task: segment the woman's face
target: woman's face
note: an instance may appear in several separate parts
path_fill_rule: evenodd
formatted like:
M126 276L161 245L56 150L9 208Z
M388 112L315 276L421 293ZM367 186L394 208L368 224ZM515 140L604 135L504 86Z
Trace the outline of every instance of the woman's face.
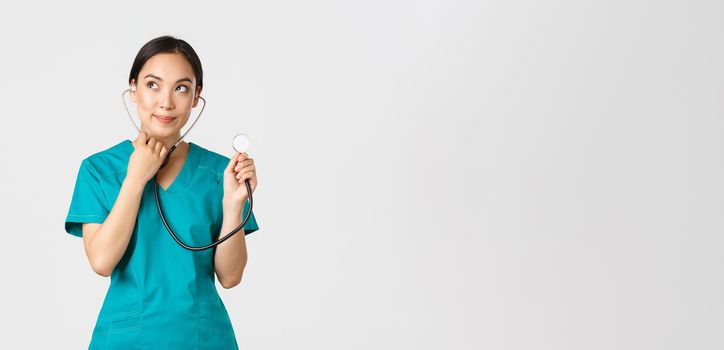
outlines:
M196 86L195 75L191 66L181 54L175 53L161 53L151 57L142 68L138 76L138 81L132 81L130 85L132 99L137 105L137 110L141 123L142 129L156 137L167 137L180 135L180 130L187 122L193 107L197 106L201 89Z

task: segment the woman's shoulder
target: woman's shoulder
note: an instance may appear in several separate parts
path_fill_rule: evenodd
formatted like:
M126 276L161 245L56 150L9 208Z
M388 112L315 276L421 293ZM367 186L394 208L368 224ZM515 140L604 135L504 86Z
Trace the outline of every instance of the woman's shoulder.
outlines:
M202 155L202 162L207 165L222 165L222 169L226 167L231 158L216 152L208 149L198 144L191 142L200 152Z
M230 158L214 151L208 149L196 143L190 142L197 149L200 154L198 164L198 168L205 168L214 172L218 175L224 174L223 173L230 160Z
M129 158L134 149L130 140L124 139L102 150L95 152L83 159L82 164L86 164L92 167L95 172L100 176L113 175L121 172L125 173L127 168Z

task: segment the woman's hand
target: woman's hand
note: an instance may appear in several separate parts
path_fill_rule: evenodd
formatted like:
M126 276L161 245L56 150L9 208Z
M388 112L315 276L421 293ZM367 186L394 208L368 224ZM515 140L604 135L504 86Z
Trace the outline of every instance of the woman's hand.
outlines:
M249 179L250 186L253 194L257 185L256 171L253 159L248 157L246 153L235 152L224 172L224 191L223 204L225 209L239 210L243 209L244 202L248 200L249 196L245 183L245 180Z
M127 169L126 179L133 181L142 186L146 184L158 171L166 156L167 150L163 143L158 141L153 137L149 137L145 131L142 131L132 143L134 147L134 151L130 156Z

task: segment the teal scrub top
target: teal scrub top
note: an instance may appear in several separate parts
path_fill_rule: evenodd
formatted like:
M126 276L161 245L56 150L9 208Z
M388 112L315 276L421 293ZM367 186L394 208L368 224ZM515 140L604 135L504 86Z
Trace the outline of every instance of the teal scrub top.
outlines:
M154 196L154 180L150 179L144 188L135 225L127 249L110 276L111 282L93 330L89 349L238 349L235 334L226 309L216 290L214 267L214 248L195 252L184 249L174 241L160 219ZM160 201L169 225L180 239L187 244L197 246L209 244L219 236L222 223L223 172L231 159L190 142L188 154L180 172L166 191L159 186ZM125 177L129 158L134 149L130 140L124 140L114 146L85 158L81 163L65 225L66 232L82 238L82 223L103 223L113 206ZM243 229L247 235L259 229L253 212ZM243 209L242 220L248 211L248 201Z

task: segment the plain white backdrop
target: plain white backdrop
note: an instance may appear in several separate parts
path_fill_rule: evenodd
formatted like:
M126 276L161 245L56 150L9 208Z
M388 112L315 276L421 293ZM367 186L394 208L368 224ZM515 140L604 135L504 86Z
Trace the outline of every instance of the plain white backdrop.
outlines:
M2 220L0 347L8 349L85 349L110 280L92 272L79 239L64 232L63 226L81 159L134 135L119 99L137 50L150 39L167 33L188 41L202 58L207 109L187 140L231 157L231 136L240 131L250 136L259 179L254 211L261 229L247 237L249 260L241 285L227 291L216 284L231 316L241 349L720 349L724 347L724 244L723 199L724 5L717 1L589 0L515 1L309 1L214 3L201 2L16 2L0 11L2 126L0 130L0 200Z

